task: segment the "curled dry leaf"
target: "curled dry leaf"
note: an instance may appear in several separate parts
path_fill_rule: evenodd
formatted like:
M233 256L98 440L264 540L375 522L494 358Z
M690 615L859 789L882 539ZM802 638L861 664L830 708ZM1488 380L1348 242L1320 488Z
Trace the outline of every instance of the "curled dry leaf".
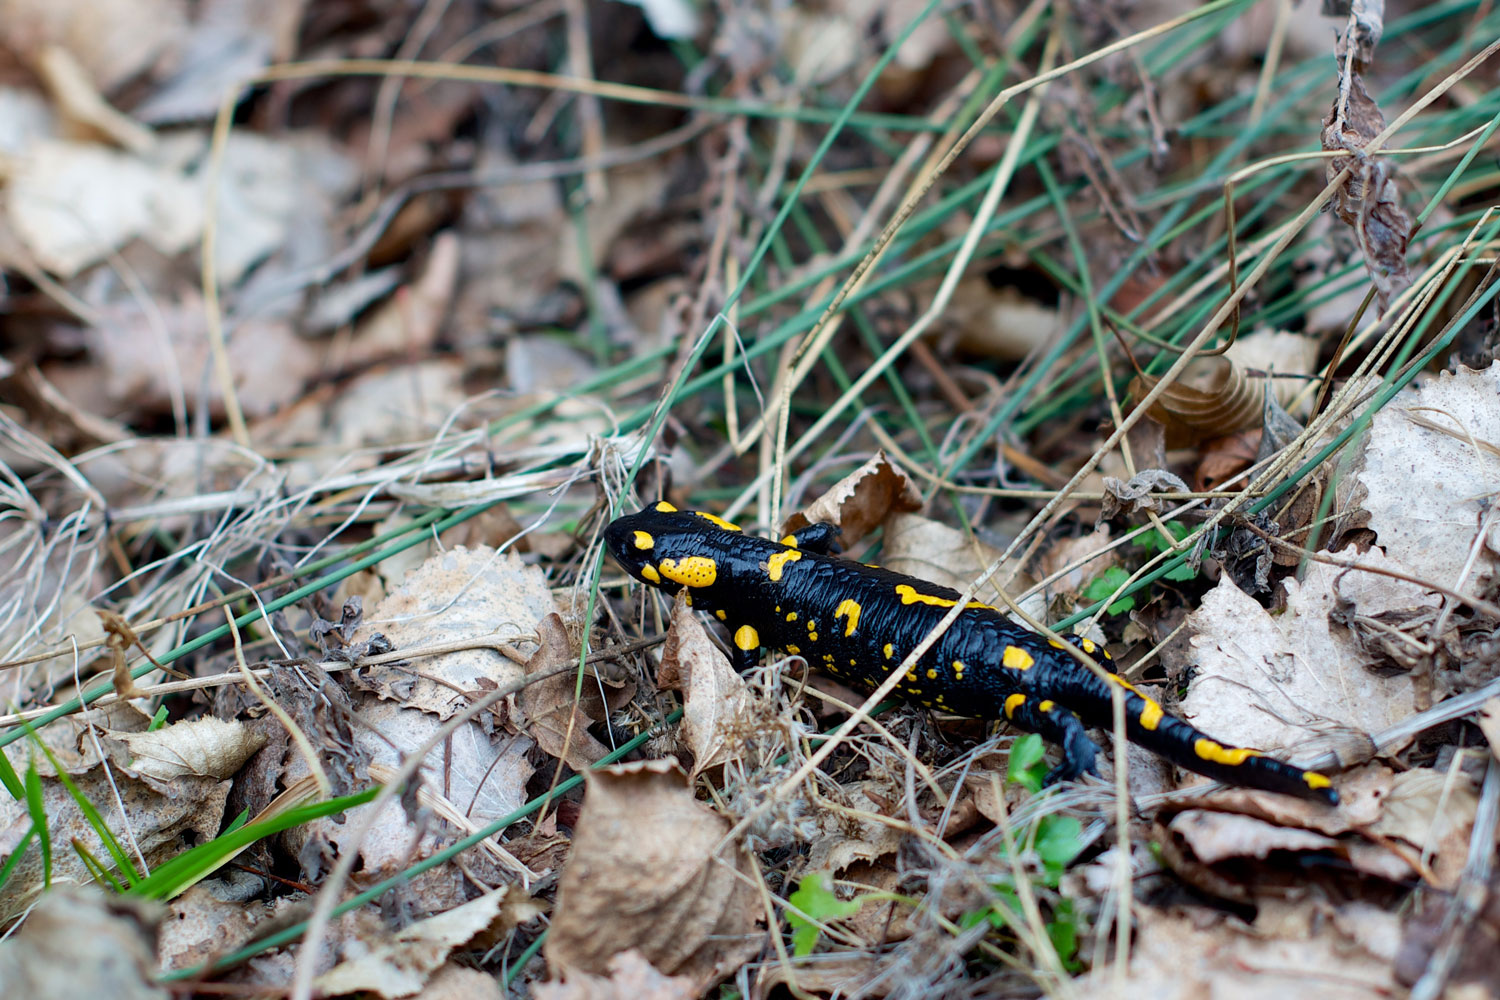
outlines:
M522 894L508 885L446 912L416 922L391 933L383 940L363 943L370 949L358 957L344 962L317 977L315 986L323 996L338 996L353 993L368 993L391 1000L411 996L421 992L432 974L442 967L450 953L503 919L505 933L541 912L538 906L527 898L521 906L507 905L507 897Z
M1375 288L1382 312L1413 281L1405 258L1412 222L1402 207L1395 179L1395 168L1388 160L1364 156L1364 149L1386 126L1384 115L1364 87L1360 74L1353 71L1346 80L1341 71L1340 92L1323 121L1321 139L1324 152L1345 152L1326 161L1326 179L1330 182L1347 167L1352 174L1335 195L1332 202L1334 214L1353 230Z
M1414 847L1431 871L1430 883L1441 891L1456 890L1467 858L1470 837L1478 807L1478 797L1468 777L1460 772L1452 773L1426 768L1418 768L1395 775L1379 819L1369 827L1370 835L1397 838Z
M535 1000L692 1000L700 992L691 979L684 976L665 976L653 967L638 950L630 949L612 956L607 963L607 976L597 976L576 970L565 971L561 982L537 983L531 988Z
M1167 449L1175 449L1193 446L1205 440L1259 427L1263 419L1265 380L1248 376L1243 368L1223 356L1196 358L1150 407L1148 413L1165 427ZM1161 380L1153 375L1137 375L1130 383L1129 394L1140 400Z
M1392 560L1415 575L1469 593L1484 593L1500 571L1499 532L1487 518L1500 487L1500 409L1495 402L1500 390L1499 361L1482 372L1462 367L1457 373L1443 373L1414 392L1404 394L1375 414L1359 480L1367 490L1364 502L1378 543ZM1477 536L1486 523L1491 528L1482 541Z
M516 696L517 726L533 738L542 749L552 756L563 760L576 771L584 771L608 754L608 749L588 732L588 725L606 720L607 710L599 691L598 679L586 673L580 695L575 670L554 675L530 684ZM528 661L524 670L528 676L548 673L570 665L576 668L579 658L560 615L554 612L544 617L538 626L541 645Z
M1378 676L1348 630L1330 623L1329 616L1339 597L1370 610L1422 599L1421 589L1383 576L1313 562L1302 582L1286 579L1287 606L1284 614L1273 616L1224 576L1188 620L1191 642L1200 672L1183 703L1184 713L1200 728L1234 743L1265 750L1309 750L1310 733L1344 728L1373 734L1410 715L1414 704L1414 686L1410 675ZM1350 562L1377 567L1385 564L1377 550L1362 554L1351 548L1340 555Z
M130 766L139 774L169 781L187 774L224 779L236 773L245 762L268 742L266 734L241 722L231 722L211 717L179 723L148 732L126 734L118 737L126 744L134 758Z
M684 593L679 595L674 605L658 675L658 687L681 692L684 697L684 714L681 726L683 739L694 754L692 777L737 758L737 724L751 703L746 683L733 669L727 657L713 644L704 628L686 602Z
M754 875L740 847L723 843L730 823L694 798L685 774L672 759L587 771L587 791L576 830L573 853L562 875L546 955L554 976L574 971L608 976L610 957L633 947L662 974L689 978L697 995L761 949L765 931L756 923L760 913Z
M1100 521L1109 520L1121 515L1133 517L1148 513L1161 513L1164 507L1163 500L1151 497L1152 492L1189 492L1188 486L1180 477L1164 469L1154 468L1139 471L1128 482L1109 476L1104 477L1105 495L1100 514Z
M94 888L58 885L46 894L12 937L0 944L0 981L6 996L36 998L107 997L113 1000L169 1000L171 992L152 981L155 966L154 939L162 909L153 903L106 894Z
M890 515L918 510L923 506L920 493L904 472L892 463L882 450L831 488L802 511L788 516L780 533L785 535L812 523L823 522L835 524L843 530L839 541L846 547L852 546Z

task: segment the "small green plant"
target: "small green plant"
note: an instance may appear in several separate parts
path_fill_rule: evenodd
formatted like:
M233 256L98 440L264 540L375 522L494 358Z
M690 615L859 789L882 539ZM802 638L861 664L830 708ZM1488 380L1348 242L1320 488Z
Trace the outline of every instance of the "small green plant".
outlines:
M1033 879L1033 884L1056 890L1066 868L1085 847L1080 820L1070 816L1046 815L1022 832L1021 842L1029 847L1041 865L1041 871ZM1036 794L1042 790L1047 768L1043 741L1039 735L1027 734L1014 742L1010 757L1007 778ZM1078 919L1070 900L1060 899L1051 904L1051 917L1045 923L1045 930L1064 967L1072 972L1081 967L1077 959ZM969 927L983 920L998 930L1021 925L1025 919L1020 900L1008 875L991 881L994 898L990 908L969 914L963 923Z
M1081 592L1084 599L1091 602L1105 601L1124 585L1132 574L1121 566L1112 566L1085 585ZM1168 551L1168 542L1157 531L1147 531L1133 539L1130 544L1149 556L1159 552ZM1195 567L1185 562L1172 568L1163 575L1166 580L1181 582L1196 578L1200 571ZM1105 612L1112 616L1123 614L1136 607L1135 596L1127 595L1109 605ZM1165 526L1175 542L1181 542L1192 530L1189 526L1172 521Z
M793 953L797 958L812 954L820 935L820 924L854 915L862 906L863 896L846 901L839 899L832 888L829 872L817 872L803 878L788 900L794 909L788 910L788 922L792 930Z

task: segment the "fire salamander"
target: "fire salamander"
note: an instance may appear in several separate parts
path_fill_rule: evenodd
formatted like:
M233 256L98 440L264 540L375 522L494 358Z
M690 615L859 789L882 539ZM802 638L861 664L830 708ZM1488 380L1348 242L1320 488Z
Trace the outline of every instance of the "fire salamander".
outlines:
M631 575L672 595L685 588L695 609L711 612L731 629L737 670L755 665L762 647L785 650L840 680L868 690L878 687L945 615L961 595L946 587L831 555L838 528L816 522L776 542L743 533L739 527L707 512L682 510L661 502L611 522L604 533L609 552ZM1226 783L1274 791L1334 804L1339 796L1326 775L1298 768L1257 751L1219 742L1172 714L1113 672L1107 684L1060 645L1016 625L992 607L973 600L895 689L907 700L959 716L1006 719L1061 746L1064 760L1048 776L1049 783L1093 772L1097 747L1084 728L1112 726L1111 683L1123 689L1128 739L1183 767ZM1069 640L1108 666L1110 653L1086 637Z

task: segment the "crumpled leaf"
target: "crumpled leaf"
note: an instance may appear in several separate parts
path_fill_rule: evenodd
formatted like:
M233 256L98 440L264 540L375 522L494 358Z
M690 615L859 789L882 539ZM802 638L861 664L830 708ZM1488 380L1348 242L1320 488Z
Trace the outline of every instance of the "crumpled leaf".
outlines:
M730 823L694 798L685 774L671 758L586 772L587 790L575 833L574 850L559 884L557 905L544 954L554 975L575 971L608 976L610 957L634 947L663 974L689 978L697 995L761 950L765 930L756 924L761 914L750 863L737 846L723 843Z
M1387 159L1363 157L1363 150L1386 126L1383 114L1366 90L1358 73L1353 72L1323 120L1322 147L1326 152L1343 151L1350 155L1333 156L1325 163L1326 179L1329 183L1348 166L1352 173L1331 201L1335 215L1354 232L1376 291L1381 311L1413 282L1405 256L1411 231L1411 221L1401 205L1393 166Z
M746 683L733 669L728 659L713 643L684 598L680 593L674 605L658 675L658 685L661 689L679 691L684 695L684 714L681 725L682 737L695 756L692 777L737 758L736 722L751 703Z
M1138 471L1128 482L1109 476L1104 477L1105 494L1099 520L1106 521L1121 515L1136 516L1146 513L1161 513L1164 508L1164 501L1151 497L1153 492L1189 492L1189 487L1181 478L1167 470L1157 468Z
M187 774L225 779L235 774L245 762L267 742L266 734L239 721L231 722L209 716L147 732L124 734L119 737L127 746L134 758L130 765L137 773L169 781Z
M1000 550L947 525L919 515L894 512L887 520L880 557L882 566L893 571L918 577L962 592L1001 555ZM977 599L1003 607L995 588L1003 587L1010 592L1019 592L1030 587L1033 578L1021 571L1019 560L1013 559L998 570L976 594ZM1037 607L1027 609L1040 615L1044 606L1039 603Z
M876 526L892 514L919 510L922 504L920 491L898 467L892 463L882 450L832 487L802 511L789 515L782 528L781 535L788 534L812 523L823 522L834 524L843 529L839 541L846 548L855 544Z
M416 922L393 932L384 940L363 943L370 949L358 957L344 962L317 977L314 986L325 996L336 996L359 992L372 993L387 1000L397 1000L420 993L433 972L442 967L449 953L487 929L505 913L506 931L540 913L539 907L528 900L519 909L505 904L515 887L506 886L488 893L454 909Z
M607 712L595 678L585 674L580 700L574 696L577 689L575 672L567 671L530 684L516 696L517 726L537 741L538 746L552 756L565 761L576 771L584 771L608 754L608 749L588 732L588 725L606 720ZM577 666L579 657L571 642L560 615L554 612L542 619L537 628L542 645L528 661L525 668L527 676L548 673L560 667Z

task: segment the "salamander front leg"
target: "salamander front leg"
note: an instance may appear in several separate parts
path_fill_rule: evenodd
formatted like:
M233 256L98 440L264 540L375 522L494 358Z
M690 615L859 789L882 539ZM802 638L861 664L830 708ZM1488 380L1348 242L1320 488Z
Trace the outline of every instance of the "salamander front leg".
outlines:
M1047 774L1043 786L1050 786L1059 781L1071 780L1085 773L1096 774L1095 759L1099 748L1088 736L1082 722L1072 711L1048 699L1041 699L1018 693L1007 696L1004 708L1006 718L1019 728L1038 733L1061 748L1063 755L1061 763Z

